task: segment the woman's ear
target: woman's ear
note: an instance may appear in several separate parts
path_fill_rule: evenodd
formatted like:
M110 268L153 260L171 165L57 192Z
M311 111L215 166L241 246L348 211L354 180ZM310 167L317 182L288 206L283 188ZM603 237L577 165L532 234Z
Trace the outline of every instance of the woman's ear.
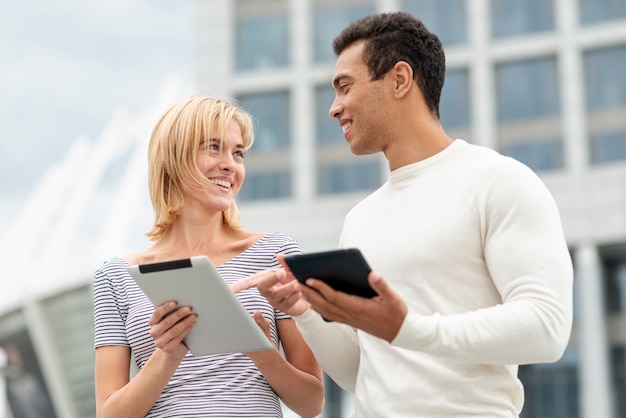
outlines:
M413 84L413 69L407 62L403 61L398 61L394 66L392 70L394 85L394 91L395 97L400 98L405 96L411 88Z

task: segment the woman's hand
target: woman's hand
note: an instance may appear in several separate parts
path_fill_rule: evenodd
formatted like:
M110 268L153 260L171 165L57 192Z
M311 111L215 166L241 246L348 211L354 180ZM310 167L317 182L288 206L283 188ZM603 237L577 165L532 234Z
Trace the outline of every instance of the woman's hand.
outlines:
M197 314L193 313L191 307L187 306L179 307L176 302L170 301L156 307L149 321L150 329L150 334L154 341L155 346L169 356L178 360L182 360L188 351L188 348L184 345L183 340L195 325L197 318Z

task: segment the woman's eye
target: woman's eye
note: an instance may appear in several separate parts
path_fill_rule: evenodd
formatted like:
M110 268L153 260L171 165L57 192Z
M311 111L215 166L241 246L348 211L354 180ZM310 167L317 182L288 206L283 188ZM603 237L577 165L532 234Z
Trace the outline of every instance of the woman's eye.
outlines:
M243 159L244 157L245 159L245 152L243 151L237 151L234 153L235 157Z

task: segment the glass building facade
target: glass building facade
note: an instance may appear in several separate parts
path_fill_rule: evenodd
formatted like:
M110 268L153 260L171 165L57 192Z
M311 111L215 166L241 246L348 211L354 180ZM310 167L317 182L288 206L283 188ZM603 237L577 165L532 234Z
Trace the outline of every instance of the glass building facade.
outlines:
M446 50L447 72L440 107L442 125L452 137L493 148L528 165L542 178L557 200L574 266L574 324L569 345L562 359L553 364L522 365L518 371L527 395L521 418L616 418L626 416L626 1L615 0L197 0L198 91L237 100L256 117L256 142L246 157L246 180L238 200L245 226L251 230L279 230L297 239L304 251L326 250L337 245L344 215L357 202L386 181L388 168L383 156L354 157L343 140L340 126L327 115L334 96L330 85L335 58L331 45L333 38L349 23L372 12L402 10L412 13L440 36ZM93 317L91 280L93 269L85 269L83 280L73 279L61 287L25 297L23 302L0 309L0 348L16 345L24 350L58 415L69 418L96 417L93 390ZM72 254L59 254L59 244L50 233L30 244L41 255L29 270L36 277L62 275L64 266L91 258L76 255L93 248L93 259L101 261L105 245L114 237L140 236L149 226L149 203L129 203L145 199L145 181L132 167L145 159L145 150L141 146L113 159L105 173L105 196L85 203L83 212L71 211L53 216L41 205L33 212L44 225L83 225L95 236L90 241L68 244ZM323 418L351 417L352 397L327 379L327 402ZM129 239L115 244L116 250L139 247ZM115 196L126 199L123 212L115 204ZM153 125L145 128L147 138Z
M284 0L231 1L235 10L236 64L231 74L233 89L228 93L238 98L259 120L259 134L247 172L253 179L240 204L252 211L275 198L316 206L316 202L365 195L386 181L387 166L381 156L353 157L343 140L339 126L327 114L334 95L329 83L335 59L331 40L349 23L372 12L401 9L419 17L443 42L447 56L447 73L440 107L442 124L451 136L491 147L524 163L542 176L557 198L568 195L566 188L559 188L559 178L583 177L612 164L626 165L626 35L624 28L609 35L612 29L626 26L626 8L623 1L598 0L532 1L500 0L348 0L340 2L325 0L303 0L291 3ZM623 330L617 339L607 327L605 346L610 354L604 358L611 395L597 401L583 391L586 374L580 363L592 361L588 347L577 344L581 331L576 319L570 345L562 359L554 364L521 366L519 374L526 387L526 404L521 417L587 417L590 403L604 403L607 416L623 416L626 410L619 394L624 394L624 344L618 344L626 335ZM584 263L576 270L596 271L607 298L600 322L621 321L624 315L621 295L626 284L624 247L608 252L598 244L570 239L573 260L579 252L596 254L596 270ZM349 403L349 397L331 384L328 416L342 416L337 403ZM273 29L265 32L256 28L259 19L272 19ZM626 177L610 180L626 188ZM288 34L279 42L278 31ZM571 196L562 206L566 213ZM615 238L618 244L626 240L623 236Z

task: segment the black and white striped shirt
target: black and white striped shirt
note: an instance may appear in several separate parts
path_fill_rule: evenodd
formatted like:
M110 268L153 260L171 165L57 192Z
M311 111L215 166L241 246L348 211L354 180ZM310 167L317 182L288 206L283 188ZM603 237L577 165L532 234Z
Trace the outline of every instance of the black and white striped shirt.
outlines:
M165 418L180 417L282 417L280 401L267 382L250 359L242 353L202 356L187 354L157 400L147 417L161 417ZM120 258L114 258L104 263L94 274L95 347L110 345L128 346L132 349L137 365L141 369L155 349L149 330L148 321L153 311L151 302L127 272L128 263ZM224 280L229 284L259 271L280 266L275 256L279 253L290 254L301 253L299 246L294 240L280 233L270 232L246 250L217 268ZM271 323L271 336L275 344L279 345L276 320L288 318L286 314L276 310L258 292L256 287L239 292L237 297L250 313L258 309Z

